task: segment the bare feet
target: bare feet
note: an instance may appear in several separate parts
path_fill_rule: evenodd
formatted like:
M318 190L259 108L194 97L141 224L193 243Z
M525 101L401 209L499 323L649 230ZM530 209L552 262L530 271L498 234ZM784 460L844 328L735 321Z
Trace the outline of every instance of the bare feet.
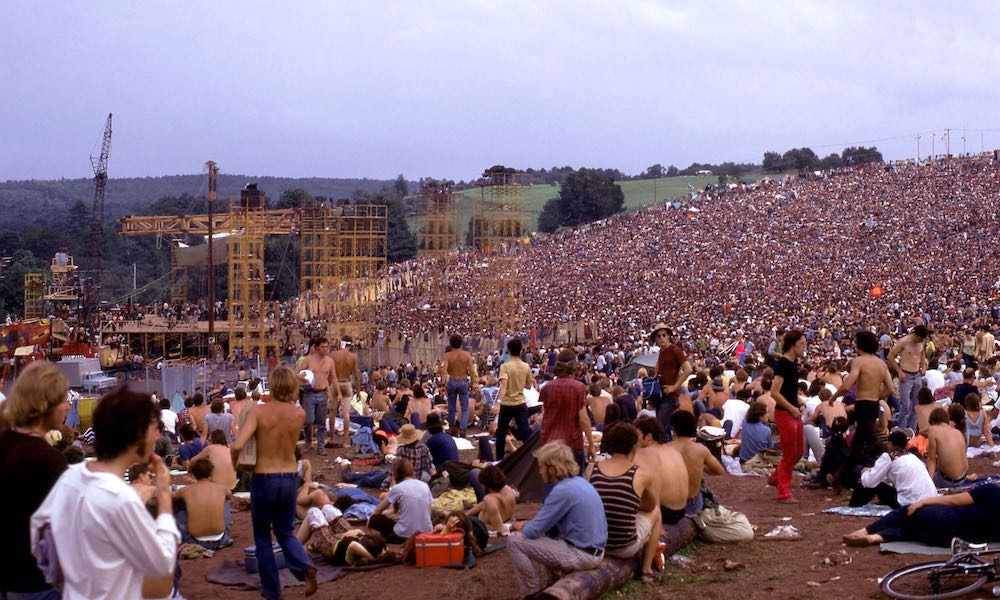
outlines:
M310 567L306 569L304 581L305 585L305 596L310 596L316 593L318 589L318 585L316 577L316 571L315 567Z
M846 545L851 546L862 547L874 545L882 543L884 540L879 534L868 534L865 529L861 529L843 536L842 540Z

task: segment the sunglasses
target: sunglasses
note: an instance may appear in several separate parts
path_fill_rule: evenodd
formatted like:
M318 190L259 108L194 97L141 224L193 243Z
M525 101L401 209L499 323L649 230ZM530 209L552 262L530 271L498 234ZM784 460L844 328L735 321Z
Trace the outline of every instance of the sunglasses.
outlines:
M660 332L655 335L655 339L663 338L667 338L668 336L669 335L665 332Z

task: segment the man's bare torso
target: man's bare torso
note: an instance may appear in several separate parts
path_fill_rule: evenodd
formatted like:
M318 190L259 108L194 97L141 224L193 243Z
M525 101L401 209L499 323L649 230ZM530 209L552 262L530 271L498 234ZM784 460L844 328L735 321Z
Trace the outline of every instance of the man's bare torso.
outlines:
M188 530L192 536L207 536L220 534L225 530L224 505L228 490L224 486L207 480L203 480L187 486L178 492L178 497L184 499L188 516Z
M856 381L857 390L856 397L858 401L868 400L877 402L882 396L882 386L887 376L887 368L885 363L879 358L873 355L865 354L855 357L851 367L859 370Z
M235 469L233 468L230 449L226 446L217 444L208 444L191 462L200 458L208 458L212 463L214 468L210 481L221 485L228 489L235 487L237 480Z
M921 365L921 357L924 351L925 343L912 334L909 334L900 340L899 365L902 370L911 373L915 373L919 372Z
M945 477L955 480L959 480L967 474L968 468L965 439L961 432L947 424L930 425L928 435L929 443L933 443L936 449L936 460L937 468Z
M345 348L336 351L331 354L336 370L336 377L341 381L348 381L353 377L357 377L355 373L357 369L357 359L356 354ZM360 378L353 383L360 386Z
M658 491L659 502L661 506L673 510L680 510L684 508L688 499L687 470L684 460L677 450L662 444L654 444L650 446L637 448L633 462L643 468L651 476L653 489Z
M300 365L300 369L313 371L315 377L312 387L313 391L325 391L329 388L331 381L336 381L336 372L334 369L334 361L330 356L317 352L310 352L304 358Z
M449 378L464 380L474 374L472 368L473 362L471 354L464 350L460 349L452 349L444 355L444 366Z

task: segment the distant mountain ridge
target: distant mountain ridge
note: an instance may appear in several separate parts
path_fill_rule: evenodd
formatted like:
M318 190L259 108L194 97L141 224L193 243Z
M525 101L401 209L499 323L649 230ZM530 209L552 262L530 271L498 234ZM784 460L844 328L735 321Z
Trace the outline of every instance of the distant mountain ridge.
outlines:
M93 201L94 183L92 179L74 179L9 181L0 183L0 228L26 222L36 224L50 224L63 222L70 207L78 200L90 207ZM106 187L105 215L108 220L131 214L144 214L148 206L163 197L179 197L185 194L194 197L204 197L207 193L207 174L128 178L111 178ZM300 178L244 175L240 174L219 174L218 195L222 205L228 197L238 198L240 190L248 183L256 183L271 201L277 201L286 189L301 188L314 196L323 196L337 199L350 197L358 188L372 193L393 183L394 179L342 178L324 178L318 177ZM417 189L417 182L408 182L411 190Z

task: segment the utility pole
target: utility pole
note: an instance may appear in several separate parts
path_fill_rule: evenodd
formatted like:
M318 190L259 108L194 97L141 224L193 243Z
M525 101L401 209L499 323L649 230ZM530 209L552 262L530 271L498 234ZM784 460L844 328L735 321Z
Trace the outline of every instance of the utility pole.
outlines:
M920 146L920 141L921 137L918 132L918 134L915 139L916 139L917 146L916 159L917 164L919 165L921 161Z
M932 146L931 161L933 162L935 159L935 138L936 134L932 132L931 135Z
M208 249L208 336L211 341L208 353L211 357L211 343L215 342L215 270L213 248L214 229L213 225L214 217L214 210L217 197L217 180L218 168L214 161L209 160L205 163L208 168L208 237L207 241Z
M945 131L946 151L946 157L950 158L950 129L946 129Z
M963 155L967 154L966 149L966 130L967 129L963 128L962 139L961 137L963 144Z

